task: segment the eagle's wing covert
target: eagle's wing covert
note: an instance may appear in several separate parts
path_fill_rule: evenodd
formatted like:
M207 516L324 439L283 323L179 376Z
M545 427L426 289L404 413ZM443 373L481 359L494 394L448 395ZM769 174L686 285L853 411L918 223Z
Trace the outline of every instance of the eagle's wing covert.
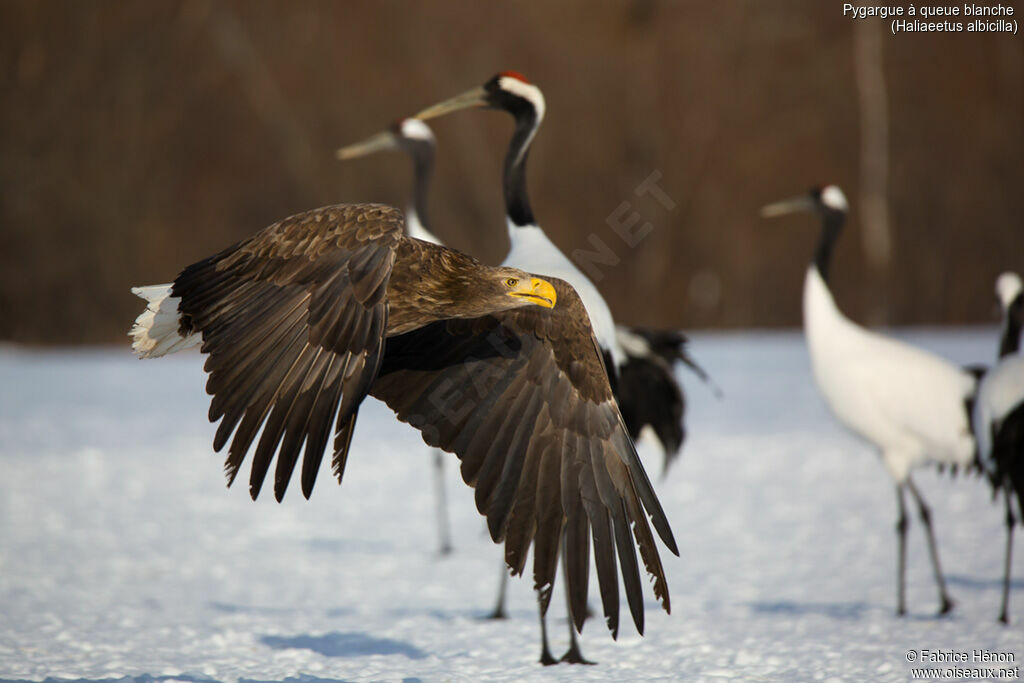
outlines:
M534 543L534 581L540 591L551 587L563 538L574 614L580 629L585 613L590 537L593 545L604 612L609 628L616 634L618 622L617 560L637 630L643 631L643 601L634 541L654 582L654 593L667 611L670 605L664 573L647 516L672 553L678 553L668 522L621 420L583 304L569 284L553 279L559 302L553 310L530 307L477 319L442 321L388 340L379 375L369 392L387 403L401 419L420 429L426 442L459 455L463 479L474 487L477 509L486 516L492 539L505 542L506 562L515 573L521 573L530 543Z
M283 497L303 444L302 491L309 497L332 426L336 421L335 470L340 478L357 411L379 366L387 317L386 291L402 229L402 213L380 205L344 205L313 210L282 220L254 236L184 270L174 282L172 294L180 299L183 332L201 332L208 374L207 392L213 396L209 413L210 422L221 420L213 443L218 452L233 434L225 466L231 484L262 424L263 428L253 457L249 493L256 498L274 455L278 453L274 490L278 501Z

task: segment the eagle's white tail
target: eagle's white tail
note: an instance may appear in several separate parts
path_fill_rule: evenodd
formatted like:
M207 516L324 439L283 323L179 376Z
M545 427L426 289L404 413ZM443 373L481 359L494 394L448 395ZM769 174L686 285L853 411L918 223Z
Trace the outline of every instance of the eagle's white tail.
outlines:
M170 296L172 284L133 287L131 291L148 302L146 310L137 317L129 333L132 340L132 348L134 353L141 358L157 357L182 350L202 342L201 334L197 333L184 337L179 334L180 316L178 308L181 299Z

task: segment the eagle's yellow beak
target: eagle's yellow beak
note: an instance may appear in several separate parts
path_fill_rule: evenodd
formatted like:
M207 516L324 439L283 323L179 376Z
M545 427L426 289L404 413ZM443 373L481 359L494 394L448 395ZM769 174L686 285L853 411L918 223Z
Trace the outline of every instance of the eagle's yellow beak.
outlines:
M525 299L530 303L547 308L554 308L557 299L557 295L555 289L552 284L545 280L533 277L528 280L524 279L519 281L518 283L507 295Z

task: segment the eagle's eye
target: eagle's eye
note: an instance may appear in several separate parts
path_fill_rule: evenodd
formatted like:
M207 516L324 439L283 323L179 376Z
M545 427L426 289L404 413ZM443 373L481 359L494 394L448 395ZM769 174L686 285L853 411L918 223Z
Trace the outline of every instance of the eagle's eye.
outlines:
M514 287L518 284L518 280L515 278L511 278L511 277L505 280L505 282L508 287Z

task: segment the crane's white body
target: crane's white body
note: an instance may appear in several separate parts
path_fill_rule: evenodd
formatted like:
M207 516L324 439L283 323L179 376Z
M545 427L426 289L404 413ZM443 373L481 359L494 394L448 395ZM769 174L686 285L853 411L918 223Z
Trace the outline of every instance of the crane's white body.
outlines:
M805 330L816 381L831 410L844 425L879 448L888 471L897 483L905 483L913 467L929 461L967 466L973 459L974 445L964 403L974 391L975 381L970 374L936 355L869 331L855 324L841 313L818 269L812 264L806 275L803 301Z
M405 224L406 232L408 236L419 240L435 244L440 246L444 246L439 238L438 238L423 225L414 207L410 206L405 213Z
M597 340L602 348L609 350L617 368L626 359L616 336L616 328L610 309L602 296L590 279L579 270L548 237L540 227L535 225L518 226L508 220L510 249L502 265L519 268L538 274L559 278L569 283L579 295L586 309Z
M821 234L805 279L803 298L804 328L816 382L831 411L848 429L876 446L896 487L898 510L896 529L898 541L897 566L897 616L906 614L905 584L907 520L905 495L908 491L916 502L925 531L940 601L939 614L949 613L954 604L945 587L929 507L911 479L911 469L927 462L965 466L973 462L975 446L966 405L977 383L972 375L933 354L864 329L841 313L825 281L832 253L850 206L838 185L812 187L809 194L763 206L761 216L770 217L801 211L813 211L822 218Z
M979 458L987 471L991 473L995 472L995 464L992 460L992 438L993 428L997 429L1007 415L1024 402L1024 356L1018 355L1005 356L995 367L986 372L979 385L973 415Z

